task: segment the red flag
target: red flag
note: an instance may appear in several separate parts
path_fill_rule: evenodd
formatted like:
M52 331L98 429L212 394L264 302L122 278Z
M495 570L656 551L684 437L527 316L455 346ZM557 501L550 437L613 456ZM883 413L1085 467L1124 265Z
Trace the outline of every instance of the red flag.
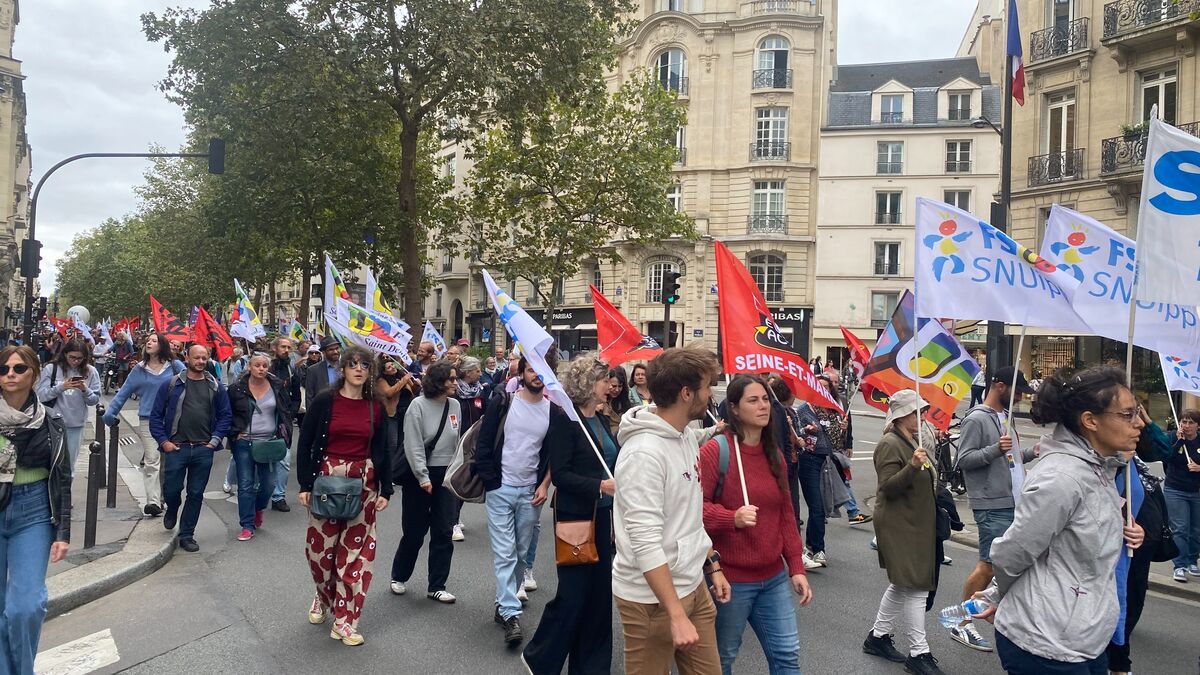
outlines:
M620 313L595 286L589 286L591 290L597 322L597 333L600 358L612 368L631 360L650 360L661 354L663 350L655 340L639 332L627 318Z
M816 379L806 360L782 333L773 319L760 290L744 265L719 240L715 245L721 341L725 372L730 373L779 373L797 397L818 406L835 409L842 413L842 407Z
M233 342L228 334L203 307L199 307L193 327L193 342L204 345L210 348L218 360L225 361L233 354Z
M141 317L139 316L135 316L127 319L127 327L130 333L131 338L132 337L132 333L137 331L140 327Z
M870 352L859 338L843 326L839 326L841 330L848 349L850 353L851 366L860 382L859 389L863 396L865 402L869 405L884 412L888 411L888 396L878 390L871 384L862 380L867 365L870 360Z
M150 298L151 308L151 316L155 331L167 339L185 342L192 338L191 334L181 321L165 308L151 294Z
M56 317L50 317L50 321L54 326L56 330L64 340L69 339L69 333L74 327L73 322L69 319L60 319Z

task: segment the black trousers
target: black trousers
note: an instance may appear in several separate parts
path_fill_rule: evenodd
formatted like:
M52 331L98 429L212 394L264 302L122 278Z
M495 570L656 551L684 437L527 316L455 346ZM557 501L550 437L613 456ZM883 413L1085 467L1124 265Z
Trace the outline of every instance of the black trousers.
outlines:
M1128 573L1126 592L1126 616L1124 628L1125 644L1119 645L1110 642L1107 648L1108 667L1111 672L1128 672L1132 670L1129 639L1143 611L1148 585L1148 578L1155 546L1144 545L1135 550Z
M970 390L971 396L969 406L974 407L982 402L986 389L984 386L977 386L973 385Z
M410 472L401 486L402 498L402 525L403 533L393 561L391 576L392 581L408 582L412 574L426 535L430 534L427 591L431 593L441 590L445 591L453 555L452 528L455 521L455 507L453 494L442 486L447 467L428 467L433 493L425 493Z
M611 532L611 508L599 508L596 512L595 539L600 561L594 565L557 566L558 583L556 595L545 607L535 634L524 650L525 660L535 675L559 675L565 662L571 675L597 675L610 673L612 664L612 608L611 571L612 555Z

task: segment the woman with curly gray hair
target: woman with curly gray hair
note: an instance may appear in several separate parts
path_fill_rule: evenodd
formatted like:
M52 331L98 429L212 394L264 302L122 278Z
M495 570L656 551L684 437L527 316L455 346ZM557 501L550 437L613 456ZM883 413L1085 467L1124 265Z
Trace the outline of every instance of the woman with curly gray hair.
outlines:
M560 379L575 408L581 423L573 422L564 410L556 406L552 408L546 442L550 449L551 480L555 486L555 522L592 520L592 536L599 558L597 563L559 566L556 596L546 606L536 633L521 655L528 669L536 675L559 673L569 657L572 672L606 673L611 670L612 635L611 582L611 512L615 483L611 476L620 447L597 408L606 402L609 393L608 368L594 353L584 353L573 359ZM595 449L600 450L607 468L602 466Z

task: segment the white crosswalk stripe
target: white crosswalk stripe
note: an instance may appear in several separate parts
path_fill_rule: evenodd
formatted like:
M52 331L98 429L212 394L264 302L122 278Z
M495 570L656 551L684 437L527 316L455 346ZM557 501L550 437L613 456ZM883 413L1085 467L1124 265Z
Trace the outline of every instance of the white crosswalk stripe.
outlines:
M39 675L83 675L118 662L121 658L109 628L84 637L38 653L35 664L35 672Z

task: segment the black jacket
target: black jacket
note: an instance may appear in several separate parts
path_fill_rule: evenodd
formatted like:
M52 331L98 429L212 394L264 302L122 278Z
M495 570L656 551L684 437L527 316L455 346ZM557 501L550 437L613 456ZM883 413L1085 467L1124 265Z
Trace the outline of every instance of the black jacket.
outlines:
M328 379L327 360L323 358L315 364L309 364L305 371L305 381L303 385L305 392L306 405L311 406L313 402L319 394L331 388L334 382Z
M486 491L497 490L501 486L504 434L500 424L506 417L512 397L504 389L499 389L493 394L486 407L477 438L474 471L483 483ZM537 478L539 484L544 480L549 464L548 440L550 435L549 430L540 450ZM551 404L552 412L555 405Z
M242 379L229 386L228 393L232 415L228 438L231 442L237 439L238 435L248 430L254 410L253 396L249 390L248 380ZM276 403L276 412L277 434L291 446L292 426L292 419L295 408L289 391L285 389L284 383L268 372L267 377L274 392Z
M71 506L71 489L72 479L69 454L65 446L65 430L60 413L50 408L45 408L45 429L33 433L30 442L38 447L24 448L18 447L17 464L24 467L49 469L48 487L51 522L55 529L54 541L70 542ZM11 489L11 484L4 487Z
M335 391L326 390L308 402L304 421L296 448L296 471L300 492L311 492L323 459L328 440L328 433ZM385 423L387 414L379 403L379 414L375 417L371 445L371 456L378 489L381 496L390 499L393 493L392 481L387 478L392 475Z
M301 396L302 383L299 375L288 358L272 358L269 368L269 373L279 380L288 394L289 400L289 422L298 412Z
M559 518L563 520L589 520L600 497L599 484L609 477L584 433L590 435L597 448L602 449L602 439L595 437L590 428L586 433L579 423L572 421L561 407L553 405L551 409L549 428L545 445L550 447L549 460L552 482L556 488L554 499ZM616 439L610 434L606 421L601 417L601 429L616 444Z

